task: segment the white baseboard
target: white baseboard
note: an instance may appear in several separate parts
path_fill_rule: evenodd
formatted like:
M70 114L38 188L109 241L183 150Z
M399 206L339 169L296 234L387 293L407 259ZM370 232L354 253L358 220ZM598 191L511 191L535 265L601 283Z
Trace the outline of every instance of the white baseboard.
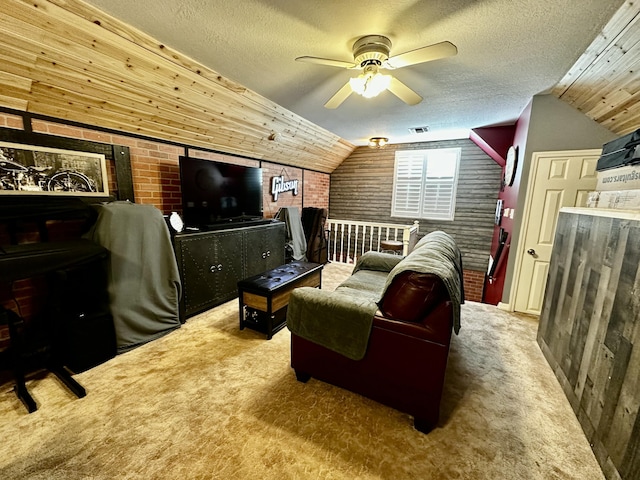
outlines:
M500 302L497 304L497 308L501 309L506 311L513 312L514 310L510 304L506 304L502 302Z

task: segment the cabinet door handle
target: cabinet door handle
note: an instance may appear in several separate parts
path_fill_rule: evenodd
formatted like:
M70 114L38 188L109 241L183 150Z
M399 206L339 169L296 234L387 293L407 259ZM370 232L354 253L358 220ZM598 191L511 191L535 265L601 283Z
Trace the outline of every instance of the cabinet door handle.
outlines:
M217 266L215 265L211 265L210 267L210 271L211 273L215 273L217 271L222 271L222 264L218 264Z

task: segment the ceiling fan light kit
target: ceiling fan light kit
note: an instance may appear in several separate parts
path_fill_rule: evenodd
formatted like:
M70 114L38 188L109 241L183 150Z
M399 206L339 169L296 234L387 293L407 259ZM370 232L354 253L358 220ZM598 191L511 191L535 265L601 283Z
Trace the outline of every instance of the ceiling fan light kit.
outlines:
M386 146L390 140L386 137L371 137L369 140L369 147L374 148L382 148Z
M349 80L349 84L353 92L361 95L366 98L372 98L389 88L392 78L390 75L386 75L379 73L377 65L372 64L365 67L364 72L358 76Z
M408 105L414 105L422 102L422 97L409 87L393 76L380 73L378 69L396 69L452 56L457 55L457 48L451 43L446 41L412 50L389 58L392 43L387 37L380 35L368 35L360 38L353 44L352 51L355 63L317 57L304 56L296 58L297 61L350 69L362 68L363 72L358 77L352 78L326 102L324 106L331 109L337 108L354 92L368 98L377 97L383 90L388 90Z

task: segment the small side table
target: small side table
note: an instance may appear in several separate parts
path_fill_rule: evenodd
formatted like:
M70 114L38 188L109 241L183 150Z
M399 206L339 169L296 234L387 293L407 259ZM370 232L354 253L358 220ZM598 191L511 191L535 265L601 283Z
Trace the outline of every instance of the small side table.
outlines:
M381 240L380 245L381 251L398 255L402 255L403 251L403 246L404 248L403 242L394 240Z
M306 286L320 288L323 264L295 261L238 282L239 314L240 330L248 327L266 334L268 340L286 325L286 310L291 292L296 288Z

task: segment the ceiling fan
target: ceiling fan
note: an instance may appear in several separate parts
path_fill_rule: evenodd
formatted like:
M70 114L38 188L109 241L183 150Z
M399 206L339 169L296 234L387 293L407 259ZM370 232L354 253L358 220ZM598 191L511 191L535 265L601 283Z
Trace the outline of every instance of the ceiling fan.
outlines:
M389 70L401 68L456 55L458 47L447 41L423 47L394 56L389 58L392 43L387 37L380 35L368 35L357 39L352 48L353 52L354 62L350 62L307 56L302 56L295 59L297 61L350 69L361 69L362 73L356 77L351 79L332 97L325 104L325 108L334 109L343 103L351 93L355 92L368 98L374 97L386 89L409 105L414 105L422 102L422 97L410 88L393 76L380 73L383 69Z

